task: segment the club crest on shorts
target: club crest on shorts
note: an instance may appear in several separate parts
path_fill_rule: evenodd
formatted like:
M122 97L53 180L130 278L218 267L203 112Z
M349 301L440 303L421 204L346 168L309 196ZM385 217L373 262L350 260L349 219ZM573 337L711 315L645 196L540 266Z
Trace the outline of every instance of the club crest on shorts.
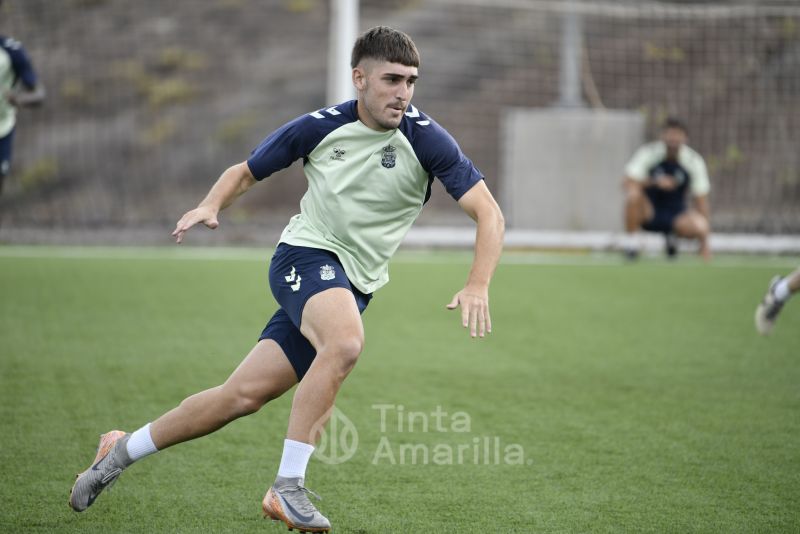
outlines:
M334 279L336 275L334 267L326 264L320 268L320 278L325 281Z
M393 145L388 145L382 148L383 153L381 161L382 166L386 168L391 168L395 167L396 161L396 149Z

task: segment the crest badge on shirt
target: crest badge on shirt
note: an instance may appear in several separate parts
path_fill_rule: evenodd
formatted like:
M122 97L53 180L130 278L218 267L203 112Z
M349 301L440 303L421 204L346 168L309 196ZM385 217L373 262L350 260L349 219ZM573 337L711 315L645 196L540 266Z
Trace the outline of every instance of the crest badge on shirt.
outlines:
M333 266L325 264L320 269L320 278L325 281L335 279L335 271Z
M393 145L388 145L382 148L383 152L381 162L382 166L386 168L394 168L396 163L396 149Z

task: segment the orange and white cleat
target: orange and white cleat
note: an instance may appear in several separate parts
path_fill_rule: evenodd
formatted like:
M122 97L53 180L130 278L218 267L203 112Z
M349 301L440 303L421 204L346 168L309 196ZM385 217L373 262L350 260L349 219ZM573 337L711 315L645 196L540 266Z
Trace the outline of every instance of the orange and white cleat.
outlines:
M71 491L69 503L73 510L81 512L91 506L100 493L115 482L122 472L126 468L132 463L128 455L126 445L130 435L122 431L114 430L102 435L101 436L96 456L91 466L77 476Z
M308 498L309 494L321 500L318 495L304 487L302 478L286 478L278 476L273 486L268 489L263 501L262 506L265 518L268 517L275 521L281 521L285 523L290 531L295 529L302 533L314 533L329 532L331 528L329 520L318 511Z

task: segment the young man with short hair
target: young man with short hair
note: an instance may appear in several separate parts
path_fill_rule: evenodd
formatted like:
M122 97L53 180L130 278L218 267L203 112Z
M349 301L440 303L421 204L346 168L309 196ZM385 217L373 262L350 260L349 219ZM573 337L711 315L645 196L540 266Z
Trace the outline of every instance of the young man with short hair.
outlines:
M234 419L254 412L297 384L278 476L262 501L265 514L303 532L328 532L331 523L309 501L304 483L306 467L322 425L328 418L340 386L357 361L365 342L361 315L375 291L388 281L388 262L430 195L431 182L436 177L477 224L474 260L465 287L456 293L447 308L461 308L462 323L474 338L491 331L488 297L489 283L501 253L504 225L502 213L483 181L483 177L444 129L410 103L418 76L419 55L408 35L386 27L375 27L357 39L352 56L352 75L359 99L316 111L286 124L265 139L248 160L227 169L198 207L182 216L173 234L179 244L190 227L200 223L216 229L218 212L260 180L302 158L310 187L301 201L301 209L284 230L270 265L270 287L280 307L263 331L255 347L223 385L190 396L176 408L131 434L115 430L103 436L95 462L76 481L69 504L81 512L132 462L166 447L211 433Z
M0 194L2 191L3 183L10 170L17 112L18 107L36 106L42 103L45 98L44 86L38 79L26 52L21 43L13 38L0 35Z
M700 253L707 261L711 255L708 241L710 232L710 210L708 200L710 184L705 163L701 155L686 144L688 137L686 126L676 118L666 120L661 132L661 139L644 145L637 150L625 168L625 220L626 234L623 248L627 258L636 259L640 248L637 233L640 229L664 234L667 254L671 257L677 253L675 236L698 239L700 243ZM686 197L690 193L694 201L694 207L687 205Z

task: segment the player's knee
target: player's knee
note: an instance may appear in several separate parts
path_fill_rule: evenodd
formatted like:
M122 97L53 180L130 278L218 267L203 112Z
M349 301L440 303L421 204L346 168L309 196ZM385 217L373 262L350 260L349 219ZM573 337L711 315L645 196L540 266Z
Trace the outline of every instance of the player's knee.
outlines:
M710 226L707 220L702 216L698 214L694 214L684 220L682 226L682 232L679 227L678 234L691 238L703 238L707 237L710 231Z
M644 195L641 189L634 187L630 187L625 190L625 198L626 204L637 204L641 202L644 197Z
M232 412L233 417L243 417L257 412L265 403L262 401L256 398L240 396L236 398Z
M334 362L339 373L345 375L350 372L355 365L364 347L364 340L363 335L352 334L340 336L326 344L324 348L330 361Z
M251 414L257 412L262 406L275 397L274 395L270 395L268 391L260 385L250 384L242 384L234 385L225 383L222 387L230 419L233 419Z

